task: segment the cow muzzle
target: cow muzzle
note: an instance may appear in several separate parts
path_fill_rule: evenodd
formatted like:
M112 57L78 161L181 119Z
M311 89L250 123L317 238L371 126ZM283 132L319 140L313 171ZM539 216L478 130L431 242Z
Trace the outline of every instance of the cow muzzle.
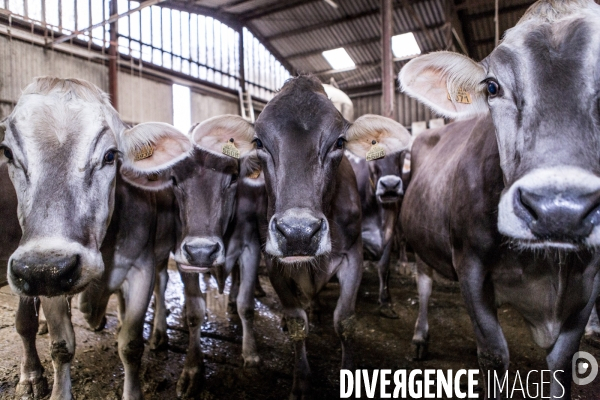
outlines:
M595 246L600 245L600 178L582 169L570 167L542 169L531 172L514 183L503 195L500 202L498 226L501 233L516 239L520 239L525 247L535 247L576 249L581 246Z
M305 261L309 261L314 257L326 254L331 251L331 244L329 234L329 228L327 220L323 215L316 215L308 209L294 208L296 209L290 209L281 214L275 214L270 220L267 244L265 249L267 253L279 257L281 261L285 262L294 263Z
M100 252L92 252L77 243L69 243L50 239L35 243L28 243L19 247L11 257L9 261L8 276L10 287L18 294L28 296L53 296L74 294L83 290L92 279L100 277L104 268Z
M377 200L381 203L393 203L398 202L403 194L403 187L402 180L399 176L393 175L386 175L379 178L377 182L376 193Z
M200 269L204 271L222 264L225 262L225 252L223 242L218 238L188 238L182 242L180 249L179 254L176 254L175 261L181 265L182 269L188 272L201 272Z

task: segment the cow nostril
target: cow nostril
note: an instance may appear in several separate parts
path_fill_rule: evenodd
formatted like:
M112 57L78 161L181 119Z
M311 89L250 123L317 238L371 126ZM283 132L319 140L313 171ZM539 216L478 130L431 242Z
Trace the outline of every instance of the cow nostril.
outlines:
M532 196L518 188L516 195L516 200L522 207L527 213L529 218L532 221L536 221L539 219L538 212L536 212L536 199Z

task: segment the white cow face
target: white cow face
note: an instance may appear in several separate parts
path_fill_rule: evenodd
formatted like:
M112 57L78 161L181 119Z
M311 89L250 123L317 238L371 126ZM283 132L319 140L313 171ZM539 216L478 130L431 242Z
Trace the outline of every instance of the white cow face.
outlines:
M539 2L533 5L516 27L507 32L504 41L480 64L458 54L445 52L433 53L416 59L407 64L400 73L401 85L405 91L446 116L460 118L490 113L496 132L502 169L506 184L499 203L498 230L524 248L558 248L570 250L600 245L600 110L598 106L599 87L596 78L599 72L600 38L596 33L600 28L600 7L592 1L570 2Z
M9 283L14 291L22 295L45 296L75 293L83 289L92 279L100 277L104 268L99 250L112 214L118 149L117 135L124 127L102 92L92 85L84 82L51 78L39 78L27 88L12 113L3 123L4 135L0 144L9 165L9 173L18 197L18 215L23 234L20 245L10 258L8 272Z

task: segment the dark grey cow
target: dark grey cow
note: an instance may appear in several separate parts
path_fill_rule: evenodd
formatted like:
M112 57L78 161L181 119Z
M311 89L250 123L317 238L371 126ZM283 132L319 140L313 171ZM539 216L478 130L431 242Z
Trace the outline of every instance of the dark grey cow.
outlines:
M173 196L166 193L152 194L147 187L159 190L171 185L176 164L188 171L196 171L184 163L199 155L190 139L168 124L149 123L126 129L104 94L94 86L82 81L40 78L27 88L12 114L2 126L1 146L8 161L10 174L18 196L18 213L23 234L20 245L10 258L8 276L13 291L28 296L57 296L41 298L52 341L52 355L55 372L52 400L71 398L69 365L74 353L75 341L65 294L73 294L85 289L81 297L81 308L92 328L101 325L108 295L117 290L120 300L119 352L125 368L124 399L142 399L139 375L140 362L143 349L142 327L153 285L156 262L165 264L175 240ZM19 392L39 395L43 388L42 368L35 350L36 314L31 301L21 301L17 316L17 330L25 342ZM229 183L232 175L228 160L211 166L211 171L225 171ZM201 248L205 243L185 245L188 254L215 253ZM123 153L123 174L117 173L117 154ZM190 319L196 322L204 318L202 312ZM232 198L221 194L219 202ZM197 367L184 368L184 375ZM199 308L188 306L188 311Z
M317 294L334 274L339 278L340 296L334 314L334 326L342 342L342 366L348 369L352 364L351 344L353 335L355 301L362 273L362 247L360 221L360 200L351 165L343 155L345 148L363 157L375 145L389 154L407 149L411 137L397 133L391 120L382 117L375 119L359 119L353 124L348 124L326 96L320 81L314 78L301 76L288 81L281 90L267 105L257 120L254 130L249 122L244 129L232 129L226 117L221 120L221 129L214 129L212 137L216 150L229 138L233 138L243 154L256 146L260 167L264 174L267 194L267 225L264 233L266 262L271 282L281 300L289 334L294 344L296 360L291 398L303 398L309 391L309 370L304 343L308 332L307 316L303 306Z
M390 318L398 318L397 313L393 310L388 286L389 276L390 259L394 234L397 226L401 201L404 193L404 184L401 176L407 151L393 154L372 162L368 162L347 152L347 156L355 173L361 200L362 210L362 237L365 256L376 261L380 284L379 293L380 315ZM397 124L397 130L406 135L410 135L401 124Z
M18 246L21 235L21 231L17 216L17 200L15 191L10 181L8 174L8 166L6 163L7 159L4 157L3 152L0 152L0 187L3 188L0 198L0 221L3 221L0 225L0 286L4 286L8 283L6 279L7 275L6 270L10 256Z
M452 124L418 137L412 148L412 179L403 202L402 224L409 242L423 261L446 277L458 279L476 335L479 363L484 376L494 371L503 375L509 365L509 351L495 312L498 303L508 303L519 311L530 326L535 342L547 351L548 368L554 372L551 387L552 398L571 399L571 363L598 293L600 281L597 247L600 243L600 134L597 81L600 20L600 7L592 1L548 1L536 2L492 53L479 64L459 54L440 52L420 57L405 65L400 75L402 89L449 117L483 114L481 118ZM489 398L499 398L499 393L488 393Z
M182 396L192 396L200 392L204 379L203 358L200 345L201 328L206 312L206 302L199 285L199 273L211 273L217 276L225 266L225 250L233 229L231 228L236 209L236 198L241 163L236 159L201 145L205 136L211 134L214 119L210 119L195 127L190 134L194 145L188 150L182 150L181 154L171 153L178 161L165 168L152 162L152 158L132 162L125 165L122 171L128 181L147 189L172 189L175 198L176 220L176 245L173 252L184 284L186 317L189 330L189 346L183 371L177 385L177 395ZM156 289L156 314L151 346L158 349L166 344L166 312L164 304L164 293L166 286L166 269L159 271L159 280ZM244 324L244 357L247 362L256 357L252 327ZM242 128L248 123L240 117L228 116ZM162 148L162 139L151 141L153 148ZM255 266L253 277L246 279L254 287L256 272ZM252 296L247 302L253 313ZM253 344L249 351L246 342ZM243 321L247 320L245 311ZM239 307L242 311L248 307Z

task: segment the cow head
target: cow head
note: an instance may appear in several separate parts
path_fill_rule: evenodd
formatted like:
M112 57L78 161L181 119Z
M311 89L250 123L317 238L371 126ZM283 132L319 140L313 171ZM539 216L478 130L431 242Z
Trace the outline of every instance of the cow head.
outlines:
M402 177L404 162L407 152L397 152L380 159L376 160L368 164L369 166L369 173L371 182L375 185L375 195L378 202L382 204L391 204L398 203L404 194L404 189ZM404 129L399 123L399 128Z
M0 148L9 165L8 169L18 197L18 216L23 234L20 244L9 260L8 277L12 289L18 294L50 296L81 291L92 279L102 276L104 266L99 249L112 214L118 149L118 135L125 128L116 112L110 105L106 95L93 85L82 81L51 78L39 78L26 88L12 113L0 125Z
M248 123L235 138L243 154L255 148L259 163L264 175L268 201L268 234L265 252L285 263L305 262L329 253L332 248L329 223L327 218L336 189L336 174L346 148L355 154L364 158L375 142L389 154L407 149L411 137L395 131L393 121L383 117L359 118L353 125L345 120L327 97L320 82L314 78L301 76L288 81L277 95L269 102L256 121L255 129ZM213 129L216 143L221 146L233 132L226 129ZM230 117L221 118L221 124L225 124Z
M222 153L222 145L234 136L240 125L243 129L249 124L240 117L226 116L231 127L221 126L215 127L215 119L210 119L194 127L190 133L191 139L167 124L140 124L123 136L125 161L122 170L124 178L132 184L148 189L161 189L172 187L179 211L179 225L177 243L177 248L174 252L174 257L183 271L196 272L224 265L225 259L225 249L223 238L235 211L235 198L239 169L238 160ZM215 134L230 135L222 144L206 137Z
M499 231L524 247L576 249L583 246L594 247L600 245L600 131L599 85L596 76L600 71L600 39L596 33L600 28L600 8L592 0L558 2L540 1L534 4L516 26L508 31L502 43L485 59L479 63L461 55L445 52L434 53L412 60L401 70L400 79L403 89L441 114L455 118L490 113L495 127L505 185L499 205L498 222Z

